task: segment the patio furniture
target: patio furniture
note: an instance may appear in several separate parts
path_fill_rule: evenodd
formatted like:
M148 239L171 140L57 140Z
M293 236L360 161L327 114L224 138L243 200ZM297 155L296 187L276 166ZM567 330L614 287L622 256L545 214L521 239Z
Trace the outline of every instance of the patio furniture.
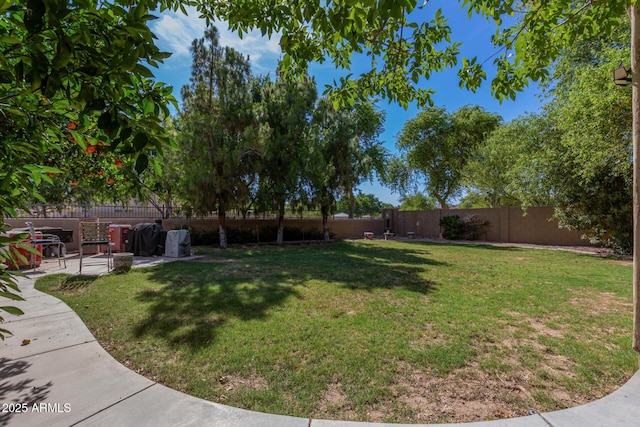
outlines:
M82 263L84 252L84 246L98 246L98 250L100 250L100 246L107 246L107 272L111 271L111 261L112 257L111 248L111 240L109 230L110 222L84 222L80 221L80 238L79 245L80 253L79 274L82 274Z
M35 249L40 251L41 255L42 255L46 248L53 247L57 248L56 253L58 258L59 266L61 266L63 262L66 269L66 260L64 257L66 253L66 249L64 244L57 235L51 234L47 234L40 232L36 232L35 228L32 222L29 221L25 222L29 231L30 238L28 243ZM33 253L30 253L30 263L29 267L34 269L35 271L38 265L37 260L37 255Z

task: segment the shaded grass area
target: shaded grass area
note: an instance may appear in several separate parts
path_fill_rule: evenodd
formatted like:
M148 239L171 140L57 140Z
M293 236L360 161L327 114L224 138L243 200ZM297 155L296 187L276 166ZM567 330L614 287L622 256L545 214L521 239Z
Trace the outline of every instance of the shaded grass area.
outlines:
M43 277L36 286L59 297L75 309L103 345L125 365L171 387L202 398L254 410L305 417L394 422L457 422L525 415L528 408L546 411L580 404L611 392L632 375L638 359L631 349L631 266L621 262L567 252L486 246L467 246L391 241L360 241L285 248L268 247L203 251L207 256L197 262L177 262L87 281L64 275Z

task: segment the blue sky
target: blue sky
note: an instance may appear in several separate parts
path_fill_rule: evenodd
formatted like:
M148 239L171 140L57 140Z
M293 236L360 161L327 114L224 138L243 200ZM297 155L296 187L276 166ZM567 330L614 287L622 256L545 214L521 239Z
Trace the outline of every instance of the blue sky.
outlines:
M174 95L179 97L181 87L189 82L191 62L190 46L193 39L202 37L206 27L204 20L198 18L198 13L192 8L187 16L177 13L165 13L150 25L158 38L157 44L163 50L174 53L158 70L154 70L157 79L174 86ZM537 96L540 92L535 85L518 95L516 101L506 101L501 104L491 97L489 85L492 71L487 69L488 79L476 93L459 88L456 68L433 75L429 81L421 81L420 86L433 88L437 92L432 98L435 106L445 107L450 113L465 105L478 105L490 112L500 114L506 122L526 113L538 111L541 105ZM453 40L462 42L461 55L469 57L477 56L480 62L488 59L496 52L490 42L491 37L495 31L495 25L479 17L468 18L466 12L462 11L458 3L450 0L430 0L424 9L414 11L418 18L429 19L439 7L449 19ZM278 36L271 39L262 38L258 32L250 33L241 39L229 31L225 23L217 23L221 45L229 46L250 57L253 74L274 74L280 54ZM407 109L381 101L378 106L386 112L385 130L380 139L391 153L395 153L395 138L405 122L415 117L419 110L414 104ZM334 70L329 62L323 64L313 64L309 71L316 79L320 94L325 86L347 72ZM397 205L399 196L375 182L361 185L360 189L365 193L375 194L380 200ZM486 64L490 67L493 60L489 59Z

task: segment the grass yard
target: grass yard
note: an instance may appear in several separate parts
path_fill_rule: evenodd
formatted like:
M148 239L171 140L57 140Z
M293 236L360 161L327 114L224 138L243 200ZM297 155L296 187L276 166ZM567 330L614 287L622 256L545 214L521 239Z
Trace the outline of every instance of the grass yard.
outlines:
M542 412L574 406L605 396L625 382L637 368L638 356L631 349L632 323L632 263L561 251L483 246L467 246L378 240L283 248L265 247L205 251L206 257L197 262L178 262L97 278L61 275L43 277L36 287L62 299L76 311L107 350L128 367L156 381L198 397L251 410L313 418L412 423L473 421L526 415L528 407Z

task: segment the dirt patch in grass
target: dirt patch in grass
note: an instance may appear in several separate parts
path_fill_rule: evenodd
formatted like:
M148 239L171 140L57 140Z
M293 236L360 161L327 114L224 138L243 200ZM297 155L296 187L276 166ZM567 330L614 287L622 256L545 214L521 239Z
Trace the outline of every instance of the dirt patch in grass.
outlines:
M255 374L247 376L233 375L225 375L220 377L219 380L220 384L224 387L225 391L230 392L241 388L253 390L261 390L268 389L268 382L266 379Z
M620 297L612 292L580 291L580 295L574 297L569 300L571 304L579 307L587 313L593 315L615 312L625 311L631 309L632 303Z
M405 405L409 415L409 422L433 422L435 418L445 422L470 422L524 416L528 415L528 410L537 406L534 394L544 385L535 373L521 366L517 360L502 360L514 368L508 376L487 373L474 364L456 370L444 378L440 378L427 371L420 371L407 366L397 376L392 388L393 398ZM565 389L545 390L558 408L565 408L585 403L589 400L573 394ZM572 364L563 358L551 356L544 368L551 375L558 377L571 376L570 371L564 369L564 365ZM384 418L375 419L371 421L384 421Z
M513 382L502 381L498 378L492 377L474 367L465 367L455 371L445 378L440 378L427 371L413 370L409 368L404 372L399 374L393 387L393 396L408 407L411 413L411 421L420 422L427 420L432 420L437 416L444 416L447 422L469 422L512 417L524 414L512 409L514 405L507 402L519 401L525 410L528 391Z
M528 324L534 329L535 333L539 336L544 336L556 338L563 338L564 334L562 330L552 328L541 322L535 319L531 319Z
M333 382L328 385L327 390L323 394L318 403L318 413L324 414L334 412L343 409L348 403L348 399L340 383Z
M622 266L631 266L633 265L633 261L631 260L621 259L611 262L614 264Z

